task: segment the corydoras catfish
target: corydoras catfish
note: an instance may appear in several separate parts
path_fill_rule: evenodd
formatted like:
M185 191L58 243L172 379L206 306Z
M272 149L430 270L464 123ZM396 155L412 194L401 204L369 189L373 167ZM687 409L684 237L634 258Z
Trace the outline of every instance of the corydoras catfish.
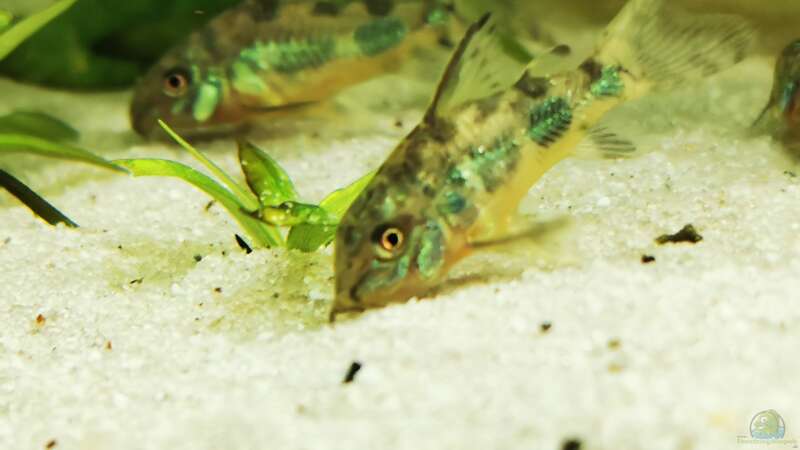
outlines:
M301 113L307 107L330 97L347 87L399 68L413 50L422 46L433 47L445 42L451 27L456 20L452 5L444 0L343 0L323 1L297 0L245 0L242 4L216 17L204 28L190 35L186 42L166 54L138 83L130 108L131 124L138 133L150 138L158 129L157 120L162 119L184 136L220 135L235 131L255 117L274 117Z
M673 87L688 80L710 76L744 59L753 41L751 26L738 17L725 15L691 15L675 10L669 3L656 0L634 0L627 4L605 30L593 52L578 67L563 71L546 58L534 60L521 70L498 50L498 26L487 16L472 26L454 54L423 121L397 146L342 219L335 240L335 301L331 314L378 307L424 295L442 282L455 263L473 253L499 243L507 244L514 234L509 225L521 200L536 181L556 163L581 151L602 159L635 155L638 151L594 127L609 110L659 87ZM597 136L599 145L578 146L586 136Z

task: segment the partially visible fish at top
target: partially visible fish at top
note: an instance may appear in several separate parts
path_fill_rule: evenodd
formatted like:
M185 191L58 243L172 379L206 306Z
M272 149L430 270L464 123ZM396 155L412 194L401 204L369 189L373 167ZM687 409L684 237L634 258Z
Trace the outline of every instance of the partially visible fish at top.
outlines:
M319 1L293 0L245 0L242 4L213 19L205 28L192 34L184 44L170 51L145 75L136 88L130 109L132 127L143 136L151 137L158 131L157 120L162 119L178 132L186 136L227 134L238 129L255 116L269 114L291 114L308 105L327 99L346 87L398 68L416 45L434 46L444 41L454 19L453 6L444 0L339 0Z
M779 56L775 66L773 85L768 103L756 121L754 125L765 125L777 134L781 134L785 137L800 137L800 38L787 45Z
M631 0L605 30L594 52L576 68L562 70L554 56L535 60L522 70L496 50L498 27L488 16L472 26L453 56L430 107L422 122L397 146L341 220L335 240L335 298L330 320L340 313L357 312L425 295L440 284L458 261L475 252L515 242L517 234L510 225L519 204L533 184L555 164L567 157L616 158L644 152L596 125L606 112L622 103L638 98L655 88L671 88L689 80L706 77L727 68L746 58L755 36L750 26L739 17L724 15L690 15L676 10L665 0ZM591 145L578 145L588 136L596 141Z

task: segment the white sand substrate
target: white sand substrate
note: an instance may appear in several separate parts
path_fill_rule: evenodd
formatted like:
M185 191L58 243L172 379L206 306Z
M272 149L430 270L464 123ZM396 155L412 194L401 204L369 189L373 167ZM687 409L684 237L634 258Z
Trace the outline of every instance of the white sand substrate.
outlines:
M773 408L785 418L788 439L800 438L800 164L767 136L749 136L746 129L765 101L771 77L769 60L756 58L716 78L648 98L614 112L609 124L650 152L639 159L616 161L564 160L538 183L520 209L529 217L569 216L573 224L547 256L526 250L484 256L487 274L469 283L454 283L434 298L386 308L331 326L325 321L332 298L332 248L315 254L261 249L246 255L233 240L239 229L222 208L196 189L174 179L130 178L87 166L27 156L1 156L0 164L27 182L81 225L77 230L44 225L7 194L0 194L0 449L185 449L515 449L536 450L559 449L570 438L593 450L718 450L742 448L736 436L746 436L754 413ZM314 201L376 167L421 114L419 107L383 107L378 101L368 123L315 123L312 131L256 140L290 172L304 198ZM66 94L0 81L1 113L20 108L42 108L73 123L83 134L82 144L107 157L163 157L195 164L176 147L141 141L128 130L125 107L130 94ZM704 239L696 244L655 245L654 238L692 223ZM238 174L232 141L199 144L228 170ZM341 383L353 360L363 364L352 383ZM642 264L641 255L654 255L655 263Z

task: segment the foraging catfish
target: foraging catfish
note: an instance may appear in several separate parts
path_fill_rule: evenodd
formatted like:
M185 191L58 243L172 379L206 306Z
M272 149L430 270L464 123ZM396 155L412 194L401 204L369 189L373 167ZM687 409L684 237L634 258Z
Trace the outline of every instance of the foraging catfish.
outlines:
M326 1L282 0L245 0L242 4L213 19L205 28L191 35L183 45L170 51L149 71L136 88L130 109L131 125L140 134L150 138L158 129L157 120L162 119L183 136L214 135L229 133L241 127L255 117L272 117L297 114L307 107L330 97L347 87L398 68L417 46L435 47L445 40L456 19L451 3L441 0L336 0Z
M498 50L497 25L487 16L471 27L452 58L428 110L421 122L394 150L341 220L335 240L335 300L331 314L375 308L425 294L442 282L455 263L473 253L513 239L509 224L519 204L530 188L550 167L579 151L598 157L634 156L638 151L593 126L612 108L643 95L657 87L669 87L689 79L707 77L744 59L755 37L749 25L739 17L724 15L687 15L661 0L633 0L626 5L603 33L594 52L575 69L561 71L550 57L533 61L522 70ZM598 137L598 146L578 146L587 135Z

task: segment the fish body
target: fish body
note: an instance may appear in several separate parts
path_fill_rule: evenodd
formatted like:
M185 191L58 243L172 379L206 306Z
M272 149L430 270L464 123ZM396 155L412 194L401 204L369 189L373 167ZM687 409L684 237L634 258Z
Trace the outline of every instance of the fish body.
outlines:
M443 39L452 23L452 6L440 0L401 1L385 0L315 1L245 0L242 4L213 19L205 28L191 35L186 43L168 52L143 78L135 91L130 110L132 127L141 134L150 137L157 129L157 119L162 119L183 135L221 134L235 130L257 115L287 115L333 96L344 88L398 68L416 46L433 46Z
M777 60L775 67L773 85L768 103L759 117L755 124L768 123L779 132L800 137L800 40L795 40L784 48Z
M399 144L341 220L335 243L336 297L331 317L341 312L360 311L423 295L439 284L458 261L495 243L508 242L511 222L518 205L533 184L555 164L581 150L580 143L588 136L602 136L593 127L608 111L626 101L638 98L656 87L672 85L689 77L709 75L742 60L752 39L749 27L736 17L724 16L689 18L673 14L660 0L633 0L608 27L596 51L576 68L561 71L544 58L520 69L497 55L495 39L497 25L486 17L471 28L454 55L425 119ZM608 139L592 151L598 157L617 157L633 150L618 146L619 139Z

